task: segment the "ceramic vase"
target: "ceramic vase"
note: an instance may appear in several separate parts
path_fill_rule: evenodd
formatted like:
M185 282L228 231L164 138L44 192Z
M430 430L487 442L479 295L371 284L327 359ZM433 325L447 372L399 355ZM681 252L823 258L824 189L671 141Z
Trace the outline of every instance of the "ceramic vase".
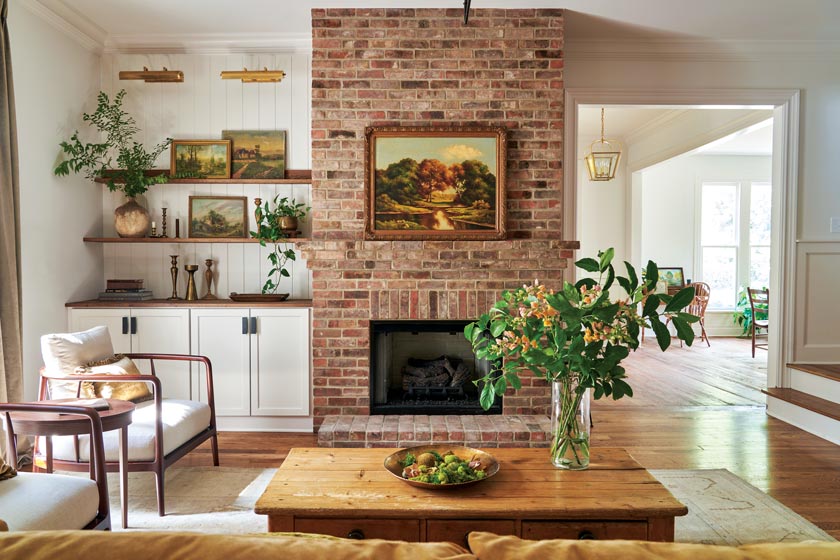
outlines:
M126 203L116 208L114 214L114 218L115 230L120 237L133 238L142 238L147 236L150 226L151 221L148 211L138 203L134 197L130 197Z

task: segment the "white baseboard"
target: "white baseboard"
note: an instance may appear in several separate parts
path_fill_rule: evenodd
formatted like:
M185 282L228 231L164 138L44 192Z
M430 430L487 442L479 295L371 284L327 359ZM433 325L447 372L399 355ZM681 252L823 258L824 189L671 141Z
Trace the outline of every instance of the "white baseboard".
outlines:
M767 395L767 414L828 441L840 445L840 421L835 420Z
M217 418L217 431L224 432L314 432L314 423L312 417L255 417L223 416Z

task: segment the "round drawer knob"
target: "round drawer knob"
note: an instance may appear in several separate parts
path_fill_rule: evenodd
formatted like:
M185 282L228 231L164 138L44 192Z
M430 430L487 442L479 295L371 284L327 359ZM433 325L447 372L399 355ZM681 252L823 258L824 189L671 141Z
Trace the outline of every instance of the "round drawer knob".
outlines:
M580 532L578 536L578 540L596 540L596 536L590 531L588 530L584 530Z
M365 537L364 532L360 529L353 529L348 533L347 538L352 539L358 540L362 540L366 538Z

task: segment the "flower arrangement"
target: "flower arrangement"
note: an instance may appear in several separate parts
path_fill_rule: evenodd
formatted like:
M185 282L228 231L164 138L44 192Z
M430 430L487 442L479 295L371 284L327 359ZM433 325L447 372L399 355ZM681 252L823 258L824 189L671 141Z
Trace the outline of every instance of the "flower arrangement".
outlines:
M663 318L667 318L674 324L678 338L691 345L695 337L691 324L699 318L682 311L694 299L694 287L687 287L673 296L653 293L659 269L653 261L648 262L645 272L645 281L640 282L633 266L625 262L627 276L618 276L612 263L615 251L611 248L598 254L598 259L584 258L575 263L578 268L597 274L597 278L583 278L575 284L565 282L561 291L556 291L536 282L505 293L489 311L465 327L465 335L472 345L477 358L490 360L498 366L477 382L481 386L480 403L485 410L510 386L517 390L521 387L520 372L527 369L552 384L552 462L561 468L587 468L589 459L588 390L592 388L595 400L609 395L616 400L633 393L620 362L638 347L641 328L651 327L663 352L670 346L671 336ZM609 291L617 281L627 296L612 302ZM665 307L660 315L659 308L662 303Z

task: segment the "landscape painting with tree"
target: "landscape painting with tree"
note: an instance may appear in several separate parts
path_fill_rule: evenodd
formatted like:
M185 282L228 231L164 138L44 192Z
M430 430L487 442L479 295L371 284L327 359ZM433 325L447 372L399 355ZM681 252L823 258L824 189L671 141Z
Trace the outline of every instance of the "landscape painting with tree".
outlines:
M253 130L231 131L226 130L222 132L222 137L232 141L232 178L255 179L285 179L286 155L286 132L282 130Z
M225 196L189 196L189 227L188 238L238 238L247 237L247 197Z
M171 144L171 164L170 175L175 178L229 178L231 167L231 140L173 140Z
M366 130L366 235L373 239L503 239L505 234L505 130L497 128L447 128L371 127Z

